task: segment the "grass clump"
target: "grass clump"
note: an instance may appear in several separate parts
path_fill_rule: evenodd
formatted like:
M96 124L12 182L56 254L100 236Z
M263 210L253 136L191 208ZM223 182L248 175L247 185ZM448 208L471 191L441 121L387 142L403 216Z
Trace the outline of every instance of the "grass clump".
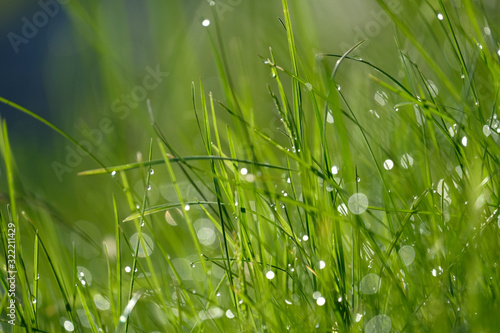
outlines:
M206 93L203 79L192 85L193 108L205 152L188 157L177 149L156 118L155 104L146 105L154 131L146 159L141 156L133 163L81 172L81 176L111 175L119 191L109 198L113 209L106 218L114 220L114 236L98 244L85 230L78 237L97 249L106 268L94 279L74 240L72 250L59 248L51 217L37 207L19 202L21 187L14 179L15 167L5 125L2 152L7 170L11 215L2 217L4 227L9 221L24 233L17 239L19 286L16 311L20 326L29 331L83 330L128 332L165 331L188 332L282 332L353 332L492 331L498 324L498 268L499 232L498 169L500 124L498 118L499 46L494 37L498 27L489 22L482 7L470 1L454 11L447 4L426 2L413 8L438 44L444 40L456 67L445 65L449 60L420 40L408 21L396 15L384 1L378 1L394 22L398 61L388 70L370 61L370 55L360 55L361 41L344 54L322 52L312 67L304 60L287 1L283 0L283 36L288 42L288 61L279 61L272 48L262 59L269 71L268 96L280 121L279 136L270 135L260 128L251 101L243 97L228 60L215 7L209 32L224 96ZM155 183L168 182L164 190L165 203L152 205ZM43 311L35 305L40 294L44 297ZM70 136L44 120L46 124L73 141ZM135 189L129 184L139 179L143 188ZM0 271L5 291L6 269ZM3 237L3 251L7 254L7 238ZM44 280L37 278L43 265Z

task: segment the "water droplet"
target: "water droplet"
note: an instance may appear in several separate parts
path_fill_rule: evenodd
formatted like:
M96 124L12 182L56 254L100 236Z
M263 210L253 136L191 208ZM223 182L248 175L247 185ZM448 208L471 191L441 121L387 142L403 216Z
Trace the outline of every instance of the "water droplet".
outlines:
M125 268L125 272L129 273L130 271L131 273L131 267L127 266Z
M248 171L246 168L242 168L240 171L241 175L247 175Z
M406 246L402 246L398 252L399 255L402 261L405 266L408 266L413 263L413 262L415 258L415 251L413 247L408 245L404 245Z
M75 331L74 330L74 326L72 322L66 320L63 325L65 330L71 332Z
M270 280L274 279L275 275L276 274L272 271L268 271L266 274L266 278Z
M235 317L231 310L227 310L226 313L226 317L230 319L233 319Z
M483 128L483 134L487 137L491 134L491 130L489 125L484 125Z
M384 168L387 170L391 170L393 168L394 164L392 160L388 159L384 161Z
M348 201L348 205L350 210L353 214L359 215L365 212L368 206L368 198L362 193L356 193L350 197Z
M126 317L124 316L120 316L119 318L120 322L126 322Z
M370 320L367 324L365 328L365 333L388 333L391 331L392 323L390 317L389 317L385 315L378 315Z
M443 14L439 13L438 12L437 18L442 21L444 18Z
M320 269L324 269L326 267L326 263L323 261L319 261L319 267Z
M334 122L334 118L331 110L329 110L329 113L328 111L326 121L331 124L335 123Z
M155 172L155 170L153 169L152 170L151 168L150 173L152 176Z
M318 306L322 306L326 303L326 299L323 297L319 297L316 301L316 302Z
M500 56L500 48L497 52L498 56Z
M319 291L315 291L312 296L314 296L312 297L316 300L321 297L321 293Z
M466 136L464 136L461 141L462 145L465 147L467 146L468 140Z
M484 27L484 29L483 29L486 35L489 35L487 36L491 35L491 31L489 27Z
M185 211L189 211L190 210L190 206L189 205L185 205L184 209Z
M432 271L431 272L434 277L438 276L437 275L437 270L436 269L432 269Z
M292 302L286 299L285 298L285 303L291 305L292 303Z
M202 21L202 25L205 27L208 27L210 24L210 20L206 19Z
M116 171L112 171L111 174L113 176L117 175L116 174Z
M339 85L337 85L337 90L340 91L341 90L341 86Z
M302 238L303 241L308 241L309 239L308 235L304 235Z
M331 169L331 171L333 175L337 175L339 170L337 166L333 166Z
M86 268L82 266L77 266L78 279L79 279L82 285L86 285L87 284L90 286L92 282L92 275L90 271Z
M408 169L409 167L413 166L414 161L412 156L411 155L407 153L408 154L405 154L401 157L400 162L401 164L404 169Z
M360 287L361 291L365 294L373 294L377 293L380 287L381 283L381 279L377 274L373 273L369 273L361 280Z
M143 258L147 256L151 255L154 249L154 243L152 239L148 234L142 233L142 241L140 241L139 237L139 233L134 233L130 238L130 242L131 246L135 249L139 243L138 254L137 252L138 257Z
M341 204L337 207L337 211L339 212L341 216L347 216L348 213L347 206L343 203Z
M215 6L216 5L215 1L210 1L209 5L211 6Z
M374 96L375 101L380 105L383 106L385 106L388 100L388 97L386 93L382 91L377 91Z
M308 90L311 91L312 91L313 87L312 84L308 83L305 84L305 85Z

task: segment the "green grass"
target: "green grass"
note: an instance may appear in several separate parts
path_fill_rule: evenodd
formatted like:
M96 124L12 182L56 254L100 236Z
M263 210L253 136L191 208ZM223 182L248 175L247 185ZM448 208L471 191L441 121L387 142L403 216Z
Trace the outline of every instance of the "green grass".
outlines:
M229 61L238 45L227 48L217 10L212 6L212 24L207 30L222 91L217 94L207 91L204 79L191 85L194 127L200 133L204 151L189 156L162 126L155 103L149 100L141 121L151 123L147 154L122 165L100 162L99 153L91 156L101 168L79 172L79 177L113 180L113 191L106 192L100 215L103 225L114 224L108 237L96 237L92 230L72 229L69 242L48 208L30 200L14 158L22 152L12 150L5 121L1 147L7 182L8 214L2 214L2 251L7 258L7 224L16 226L17 285L15 331L41 332L74 331L161 332L494 332L500 323L498 254L500 250L498 100L500 79L498 25L488 18L485 7L468 0L458 9L440 1L405 4L405 13L398 15L382 0L377 1L392 19L394 63L381 66L356 43L345 55L328 49L315 54L296 34L294 14L301 5L283 0L281 18L282 39L287 41L288 53L270 48L260 65L271 74L267 82L245 82L244 69ZM273 136L262 128L249 85L268 85L266 98L281 121ZM23 107L1 98L1 102L38 120L85 150L72 136ZM7 293L1 293L2 330L10 330L5 312L9 299ZM70 13L84 21L91 20L83 7L75 6ZM8 290L6 267L0 269L3 290ZM164 198L155 203L159 191ZM449 49L444 57L443 42Z

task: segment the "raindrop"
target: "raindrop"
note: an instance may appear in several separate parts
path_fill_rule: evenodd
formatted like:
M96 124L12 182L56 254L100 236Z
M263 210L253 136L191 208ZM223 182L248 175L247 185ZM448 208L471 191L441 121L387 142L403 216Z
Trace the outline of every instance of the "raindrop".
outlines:
M374 96L375 101L380 105L382 106L386 106L385 105L388 100L388 97L386 93L382 91L377 91Z
M209 5L211 6L215 6L216 5L215 1L210 1Z
M360 287L361 291L365 294L373 294L377 293L379 289L381 284L381 280L379 276L377 274L373 273L369 273L361 280Z
M320 261L319 263L319 267L320 269L324 269L326 267L326 263L324 261ZM500 224L500 220L499 218L499 222Z
M408 154L405 154L401 157L400 162L401 164L404 169L408 169L409 167L413 166L414 161L412 156L411 155L407 153Z
M241 175L247 175L248 171L246 168L242 168L240 171Z
M389 317L385 315L378 315L370 320L367 324L365 328L365 332L368 333L389 333L391 329L392 323L390 317Z
M185 205L184 209L185 211L189 211L190 210L190 206L189 205Z
M466 136L464 136L461 141L462 144L465 148L467 145L468 140Z
M387 170L391 170L393 168L394 164L392 160L388 159L384 161L384 168Z
M112 171L111 174L113 176L117 175L116 174L116 171ZM72 325L70 321L69 323Z
M337 166L333 166L331 169L332 174L334 175L338 174L339 169L338 168Z
M306 86L308 90L312 91L313 87L312 84L308 83L306 83L305 86Z
M226 313L226 317L230 319L233 319L235 317L231 310L227 310Z
M497 52L498 56L500 56L500 48Z
M202 21L202 25L205 27L208 27L210 24L210 20L206 19Z
M443 14L439 13L438 12L437 18L442 21L444 18Z
M154 243L152 239L149 235L142 233L142 241L140 241L138 232L136 233L131 236L130 241L131 246L135 249L139 241L138 257L143 258L147 256L151 255L154 249Z
M286 299L285 298L285 303L291 305L292 303L292 302Z
M491 130L489 126L490 125L484 125L483 128L483 134L487 137L491 134Z
M483 29L486 35L489 35L487 36L491 35L491 31L489 27L484 27L484 29Z
M125 272L129 273L130 271L131 273L131 267L127 266L125 268Z
M431 272L434 277L438 276L437 275L437 270L436 269L432 269L432 271Z
M404 245L406 246L401 247L398 253L402 261L405 266L408 266L413 263L413 262L415 258L415 251L413 247L408 245Z
M341 204L337 207L337 209L341 216L346 216L348 213L347 206L343 203Z
M327 116L326 121L331 124L335 123L334 122L334 118L331 109L327 114Z
M274 279L275 275L276 274L272 271L268 271L266 274L266 278L270 280Z
M319 297L316 301L316 302L318 306L322 306L326 303L326 299L323 297Z
M92 275L90 271L86 268L82 266L77 266L78 278L82 284L83 285L87 284L90 286L92 282Z
M303 241L308 241L309 239L308 235L304 235L302 238Z
M66 320L63 325L65 330L71 332L75 331L74 330L74 326L72 322Z
M359 215L365 212L368 206L368 198L362 193L356 193L349 198L348 204L350 211L354 214Z
M151 169L150 173L152 176L155 172L155 170L153 169Z

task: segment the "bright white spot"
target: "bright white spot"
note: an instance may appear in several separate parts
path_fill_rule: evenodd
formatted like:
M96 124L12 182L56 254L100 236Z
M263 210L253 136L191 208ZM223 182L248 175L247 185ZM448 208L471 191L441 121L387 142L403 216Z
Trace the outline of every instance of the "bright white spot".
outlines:
M401 158L400 160L401 164L404 169L408 169L409 167L413 166L414 161L412 156L409 154L404 154Z
M313 88L312 84L308 83L305 84L305 85L307 89L311 91Z
M274 279L275 275L276 274L272 271L268 271L266 274L266 278L270 280Z
M489 125L484 125L483 128L483 134L487 137L491 134L491 130Z
M186 210L184 211L189 211L190 210L190 206L189 205L185 205L184 209Z
M126 322L126 317L124 316L120 316L119 318L120 322Z
M209 26L210 24L210 20L206 19L202 21L202 25L205 27Z
M324 261L320 261L319 263L319 267L320 269L324 269L326 267L326 263Z
M234 318L235 317L231 310L227 310L226 313L226 317L230 319Z
M130 271L131 273L131 267L127 266L125 268L125 272L129 273Z
M116 171L112 171L111 175L114 176L116 175Z
M349 198L348 202L348 206L350 210L353 214L359 215L365 212L368 206L368 199L365 194L361 193L356 193Z
M292 303L292 302L286 299L285 298L285 303L291 305Z
M243 175L247 175L248 171L246 168L242 168L240 171L241 174Z
M316 301L316 302L318 306L322 306L326 303L326 299L323 297L319 297Z
M375 101L380 105L382 106L386 106L385 105L388 100L388 97L386 93L382 91L377 91L374 96Z
M155 172L154 169L151 169L150 173L152 176Z
M443 20L444 18L444 16L440 13L438 13L437 17L439 20Z
M394 164L392 160L388 159L384 161L384 168L387 170L391 170L393 168Z
M303 241L308 241L309 239L308 235L304 235L302 238Z
M313 298L317 300L318 299L321 297L321 293L319 291L315 291L312 296L313 296Z
M373 273L369 273L361 280L360 287L361 291L365 294L372 294L377 293L379 289L381 284L381 280L379 276L377 274Z
M434 277L438 276L437 275L437 273L436 269L433 269L431 272Z
M346 216L348 214L348 210L346 205L344 203L340 204L337 208L337 209L341 216Z
M497 52L498 56L500 56L500 48Z
M326 121L331 124L335 123L334 122L333 113L332 115L331 109L327 114L327 116Z
M355 319L356 322L358 322L362 319L363 315L359 313L357 313Z
M401 247L398 253L402 261L405 266L408 266L413 263L413 262L415 258L415 251L413 247L408 245L404 245L406 246Z
M378 315L370 320L367 324L365 328L365 333L388 333L391 331L392 323L390 317L389 317L385 315Z
M136 233L131 236L130 241L131 246L135 249L139 243L138 254L137 252L138 257L143 258L147 256L151 255L154 249L154 243L152 239L148 234L142 233L142 241L140 240L139 235L140 234Z
M332 174L334 175L338 174L339 169L338 168L337 166L333 166L331 169Z
M467 145L468 140L466 136L464 136L461 141L462 144L465 148Z
M70 332L74 331L74 327L73 323L69 321L65 321L63 325L65 330Z
M90 286L92 282L92 275L90 271L86 268L82 266L77 266L78 277L83 286L84 285L88 284Z

